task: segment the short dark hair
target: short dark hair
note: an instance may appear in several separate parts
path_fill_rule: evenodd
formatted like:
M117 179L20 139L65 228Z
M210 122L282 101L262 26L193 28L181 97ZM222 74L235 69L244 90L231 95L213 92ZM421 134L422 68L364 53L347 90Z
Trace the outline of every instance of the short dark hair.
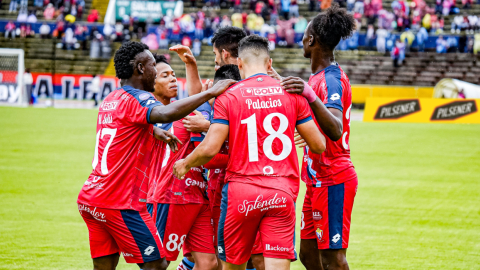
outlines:
M114 58L114 64L117 78L122 79L129 79L133 75L134 69L133 61L137 55L150 48L145 44L140 42L129 41L121 45L121 46L116 52Z
M251 48L259 51L264 50L268 55L269 53L269 43L268 39L265 38L257 35L251 35L244 38L240 41L238 49L239 53L243 50L248 48L250 49Z
M166 63L164 64L171 65L168 62L167 58L164 55L155 53L154 56L156 63L157 64L162 63Z
M317 15L311 22L311 29L316 37L320 44L325 45L328 49L333 50L339 43L341 39L347 38L351 36L356 27L356 22L352 15L347 13L346 9L342 8L336 3L329 8Z
M215 47L220 51L224 49L230 53L234 57L238 57L238 48L240 40L247 36L246 30L236 27L231 26L227 26L218 29L214 34L211 41L214 47Z
M221 67L215 72L214 81L215 83L219 81L219 80L230 79L238 81L241 80L241 76L237 65L229 64Z

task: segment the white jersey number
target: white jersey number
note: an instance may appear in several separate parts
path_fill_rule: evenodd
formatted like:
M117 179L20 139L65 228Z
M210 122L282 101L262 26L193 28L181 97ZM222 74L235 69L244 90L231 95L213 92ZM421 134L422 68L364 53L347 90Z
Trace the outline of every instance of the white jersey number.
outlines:
M280 113L271 113L265 117L263 123L263 127L268 134L270 134L265 140L263 146L263 150L265 154L270 160L275 161L279 161L283 160L288 157L292 150L292 143L289 137L283 133L287 130L289 124L286 116ZM241 124L247 124L248 149L249 153L249 162L255 162L259 160L258 153L258 140L257 131L256 114L255 114L241 121ZM278 155L274 154L272 149L272 145L275 138L278 138L282 143L282 152ZM278 117L280 121L280 125L277 131L273 129L272 122L274 117Z
M96 136L96 140L94 158L92 163L92 167L95 171L95 169L98 163L98 151L99 143L100 139L103 139L105 135L110 135L109 139L105 147L101 160L101 170L102 174L108 174L107 159L108 152L109 148L112 143L116 133L117 129L104 128L98 132Z

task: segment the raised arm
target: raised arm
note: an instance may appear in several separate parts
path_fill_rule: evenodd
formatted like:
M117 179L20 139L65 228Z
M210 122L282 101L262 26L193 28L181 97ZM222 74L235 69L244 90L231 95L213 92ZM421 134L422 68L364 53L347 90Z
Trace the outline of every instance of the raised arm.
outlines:
M229 131L229 126L227 125L221 124L212 124L206 136L202 142L197 146L193 152L188 155L185 159L178 160L174 165L173 172L177 178L182 179L187 172L193 167L196 167L208 163L220 150L222 145L227 138Z
M175 51L183 62L185 63L186 73L186 88L190 97L201 92L202 88L202 85L195 57L193 55L189 47L181 45L176 45L172 47L171 46L170 51Z
M149 123L166 123L175 121L180 119L184 117L193 111L198 107L210 99L214 97L218 96L224 92L228 87L237 81L231 80L221 80L211 88L204 92L172 103L166 106L157 106L153 108L150 114L149 119Z

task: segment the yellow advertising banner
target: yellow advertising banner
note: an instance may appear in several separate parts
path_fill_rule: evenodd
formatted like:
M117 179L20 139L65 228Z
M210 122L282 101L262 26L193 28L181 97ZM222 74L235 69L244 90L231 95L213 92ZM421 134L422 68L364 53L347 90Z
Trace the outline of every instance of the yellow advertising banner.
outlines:
M480 99L444 99L422 98L367 98L364 113L364 121L370 122L374 121L383 122L397 122L420 123L475 123L480 124Z
M384 85L362 85L352 84L351 86L352 90L352 103L356 103L360 104L365 103L368 97L396 98L433 98L434 89L433 87L413 86L406 86Z

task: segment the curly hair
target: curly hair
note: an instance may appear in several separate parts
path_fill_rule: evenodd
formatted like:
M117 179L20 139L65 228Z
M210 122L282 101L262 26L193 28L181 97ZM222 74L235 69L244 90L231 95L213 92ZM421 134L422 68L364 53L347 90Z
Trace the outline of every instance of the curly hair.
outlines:
M154 56L156 63L157 64L162 63L166 63L164 64L171 65L168 62L167 58L164 55L155 53L153 56Z
M114 64L117 78L122 79L129 79L133 75L134 69L133 61L137 55L149 49L147 45L140 42L132 42L130 41L123 44L116 52L114 58Z
M227 26L218 29L215 33L211 41L214 46L220 51L224 49L230 53L234 57L238 57L238 47L240 40L241 40L248 35L243 29L236 27L231 26Z
M332 4L332 6L319 14L312 20L311 25L311 29L316 37L320 44L325 45L328 49L333 50L337 46L341 39L345 39L351 36L356 27L356 23L352 15L347 13L346 9L340 8L338 4Z
M262 50L267 51L265 52L269 53L269 43L268 39L265 38L257 35L251 35L244 38L239 42L238 51L240 52L248 48L249 49L251 48L259 51Z

